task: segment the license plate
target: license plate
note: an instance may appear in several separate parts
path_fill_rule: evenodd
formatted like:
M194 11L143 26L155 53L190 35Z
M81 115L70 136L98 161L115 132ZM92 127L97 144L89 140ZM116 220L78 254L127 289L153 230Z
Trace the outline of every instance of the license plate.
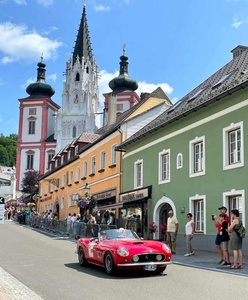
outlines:
M149 271L154 271L158 268L157 267L156 265L147 265L143 267L144 270Z

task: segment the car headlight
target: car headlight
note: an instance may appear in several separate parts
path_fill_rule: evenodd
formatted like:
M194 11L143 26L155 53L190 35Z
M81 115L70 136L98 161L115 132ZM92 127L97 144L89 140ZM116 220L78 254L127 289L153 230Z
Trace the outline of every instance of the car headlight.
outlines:
M138 262L139 260L139 256L138 255L134 255L132 259L134 263L135 262Z
M117 252L120 256L125 257L129 255L129 251L125 248L123 247L119 247L117 250Z
M170 253L171 253L171 250L169 246L164 243L162 247L164 250Z
M159 255L156 255L156 259L157 261L161 261L163 257L161 254L157 254Z

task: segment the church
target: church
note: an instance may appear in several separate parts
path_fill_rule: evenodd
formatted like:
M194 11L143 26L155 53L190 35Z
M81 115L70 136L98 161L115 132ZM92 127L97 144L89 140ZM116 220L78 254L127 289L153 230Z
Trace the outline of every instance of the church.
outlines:
M113 93L104 94L104 112L100 112L99 90L98 79L98 67L93 55L90 38L86 10L86 5L84 4L77 36L72 56L66 64L65 75L65 81L63 82L62 107L61 107L51 99L55 92L50 85L46 83L46 67L42 56L37 69L37 81L31 84L27 87L26 91L29 96L19 99L20 104L16 167L17 189L22 189L22 180L28 170L34 170L39 171L41 175L45 174L49 169L49 163L55 154L56 154L81 135L86 133L93 134L101 127L100 121L101 114L104 114L103 120L104 126L108 126L110 121L113 122L119 114L125 111L140 101L139 96L134 92L138 87L137 82L128 76L128 59L125 55L125 48L123 54L120 58L120 72L119 76L110 81L109 85ZM126 83L124 88L122 82Z

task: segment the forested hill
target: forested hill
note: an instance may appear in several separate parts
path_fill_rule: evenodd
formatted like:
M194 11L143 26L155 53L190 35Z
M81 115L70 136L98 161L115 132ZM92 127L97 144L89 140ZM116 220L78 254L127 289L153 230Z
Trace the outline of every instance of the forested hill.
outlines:
M16 155L17 143L18 135L16 134L11 134L8 136L4 136L1 132L0 135L0 165L5 166L13 167L16 163Z

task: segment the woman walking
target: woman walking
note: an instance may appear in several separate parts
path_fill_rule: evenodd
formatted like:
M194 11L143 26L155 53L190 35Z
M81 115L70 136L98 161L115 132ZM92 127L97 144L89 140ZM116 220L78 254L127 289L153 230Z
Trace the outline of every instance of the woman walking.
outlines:
M235 269L241 269L242 267L243 262L242 245L242 238L239 237L237 233L237 230L242 226L242 222L239 218L239 211L236 209L232 209L234 210L231 210L232 223L231 224L226 231L231 232L230 242L230 246L231 250L233 250L234 259L234 263L233 264L230 268Z

